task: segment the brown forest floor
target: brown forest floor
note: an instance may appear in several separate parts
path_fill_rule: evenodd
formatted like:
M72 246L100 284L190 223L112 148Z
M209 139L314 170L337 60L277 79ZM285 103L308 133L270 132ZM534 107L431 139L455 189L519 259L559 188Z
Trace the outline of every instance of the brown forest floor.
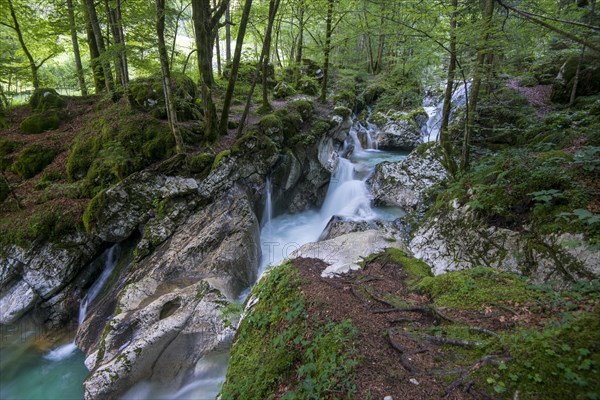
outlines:
M464 324L496 332L514 326L514 316L508 308L480 311L446 310L439 316L426 311L432 309L428 297L410 291L405 282L408 277L400 265L381 257L367 263L364 268L336 278L322 278L320 273L327 266L322 261L314 259L297 259L293 261L305 282L301 288L309 303L308 314L323 321L341 322L349 318L360 334L356 343L360 361L357 372L358 399L382 399L386 396L391 396L395 399L477 399L490 397L470 379L472 373L483 366L489 360L485 357L467 366L455 352L461 346L438 343L428 340L417 339L409 333L439 327L444 321L442 316ZM399 311L389 312L393 305L389 299L395 299L415 305L415 311ZM528 321L535 324L541 321Z

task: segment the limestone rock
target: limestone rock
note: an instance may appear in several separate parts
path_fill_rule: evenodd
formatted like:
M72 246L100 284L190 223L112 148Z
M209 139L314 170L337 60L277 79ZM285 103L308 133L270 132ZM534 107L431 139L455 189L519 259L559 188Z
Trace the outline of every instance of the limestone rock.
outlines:
M407 211L416 211L423 206L428 189L448 178L448 174L441 162L441 148L437 145L433 145L423 151L415 150L404 160L397 162L383 162L377 166L374 174L367 182L371 189L375 202L382 205L399 207Z
M416 257L430 265L434 274L439 275L450 271L467 269L479 266L487 266L528 276L537 282L544 282L549 279L569 281L600 276L600 254L579 235L567 234L556 234L537 237L508 229L488 225L477 218L469 207L455 203L431 216L418 228L409 244L410 249Z
M403 242L392 237L387 236L376 230L368 230L363 232L353 232L331 239L319 242L309 243L302 246L297 250L290 254L289 259L301 257L306 258L316 258L330 264L322 273L322 277L329 277L355 270L361 267L357 264L371 254L378 253L388 248L399 248L406 252L406 247Z
M377 134L376 139L380 148L393 148L398 149L411 150L423 143L422 127L427 121L427 114L423 111L417 110L411 113L391 112L385 115L385 117L379 116L380 121L377 121L381 129Z

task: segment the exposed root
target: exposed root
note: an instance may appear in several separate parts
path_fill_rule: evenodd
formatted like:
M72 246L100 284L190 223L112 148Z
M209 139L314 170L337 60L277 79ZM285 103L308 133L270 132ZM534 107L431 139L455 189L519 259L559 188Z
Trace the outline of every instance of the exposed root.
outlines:
M427 349L419 349L414 351L410 351L406 349L398 343L393 339L393 330L388 328L387 333L387 337L389 342L392 347L400 353L400 362L403 367L410 372L414 374L418 373L420 371L410 363L407 357L411 355L422 353L428 351Z
M444 344L465 347L478 347L482 346L482 343L478 342L452 338L446 338L434 336L423 334L421 334L420 337L432 342L440 344Z
M467 382L467 379L476 371L486 365L491 364L499 364L501 360L505 360L507 357L500 355L486 355L475 362L472 366L465 370L465 371L460 377L447 387L446 391L445 398L449 398L452 392L461 386L465 386L465 392L474 391L473 386L473 381ZM481 395L486 398L491 398L484 393L477 391L477 395Z

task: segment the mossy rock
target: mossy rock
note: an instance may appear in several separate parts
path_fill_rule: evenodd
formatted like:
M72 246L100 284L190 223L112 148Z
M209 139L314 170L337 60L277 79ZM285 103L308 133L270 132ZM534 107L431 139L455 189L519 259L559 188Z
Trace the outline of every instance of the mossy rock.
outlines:
M97 153L93 139L85 139L81 136L79 136L72 147L67 160L66 167L67 176L69 180L74 181L85 177L97 154Z
M2 156L6 156L11 154L18 149L21 145L22 144L18 142L0 138L0 157Z
M155 118L162 119L166 119L166 110L162 79L158 74L150 77L135 79L129 83L125 92L128 101L132 108L151 113ZM172 93L177 113L178 119L182 121L193 120L199 118L200 112L196 104L197 96L198 95L196 85L192 79L185 75L180 73L173 73L171 77L172 87Z
M307 121L312 117L314 110L314 105L312 101L308 99L298 99L293 102L292 105L301 115L303 119L303 120Z
M258 125L261 130L265 132L269 135L272 135L281 132L283 128L283 123L280 118L274 113L263 116L260 120Z
M290 85L287 83L283 81L281 81L274 87L273 91L273 95L275 99L282 99L293 95L296 94L296 90Z
M367 105L372 105L386 92L387 88L386 86L380 83L373 83L366 88L362 95Z
M0 182L0 203L1 203L7 198L10 193L10 189L8 185L4 180L5 179L1 179Z
M301 114L297 111L293 109L289 110L285 108L283 108L276 111L275 114L280 120L282 124L282 130L285 137L289 138L293 136L299 132L302 127L303 121Z
M218 166L222 159L223 160L225 158L230 156L231 152L231 150L225 150L217 154L217 155L214 159L212 166L212 170L215 170Z
M39 112L43 112L52 109L60 109L64 108L65 104L65 100L58 94L56 90L49 88L42 88L44 89L39 89L33 92L32 96L30 97L29 104L32 110Z
M56 154L54 150L38 144L33 144L26 147L16 158L12 166L12 170L22 178L24 179L28 179L36 175L44 169L49 164L54 160Z
M335 115L342 117L344 119L348 118L352 115L352 111L349 108L341 106L337 106L339 107L335 107L332 113Z
M215 158L214 154L210 153L203 153L193 156L188 156L186 160L188 167L192 173L204 173L208 168L209 172Z
M94 196L88 205L83 215L83 223L85 228L87 232L91 232L96 226L98 219L99 214L103 212L108 206L108 202L105 191L102 191L95 196Z
M356 102L357 95L352 91L350 90L345 90L333 96L334 104L340 106L349 108L353 108Z
M315 96L319 93L320 87L319 83L317 79L306 76L302 76L298 81L296 85L296 88L300 93L311 96Z
M60 126L60 118L57 113L53 112L45 112L38 114L34 114L26 118L21 122L20 127L21 131L26 134L38 134L47 131L51 130L56 129Z
M321 118L317 120L313 123L311 131L311 135L316 136L314 137L319 137L327 133L334 125L330 120Z

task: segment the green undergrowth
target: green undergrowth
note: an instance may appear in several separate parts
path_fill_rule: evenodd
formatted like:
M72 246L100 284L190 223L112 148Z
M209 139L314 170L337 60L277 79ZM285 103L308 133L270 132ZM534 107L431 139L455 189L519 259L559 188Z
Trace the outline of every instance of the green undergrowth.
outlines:
M221 392L221 399L234 399L243 398L264 399L276 397L286 399L351 398L356 389L354 382L354 369L357 363L353 341L357 333L355 328L348 320L338 324L316 320L307 314L307 300L300 290L302 281L294 265L287 263L274 269L254 287L250 297L259 299L243 319L239 328L232 348L227 377Z
M440 375L451 384L468 370L473 371L466 378L498 399L599 399L600 393L600 280L584 281L559 290L554 285L531 283L524 277L487 268L476 268L469 270L451 272L435 277L423 272L423 266L417 261L398 250L387 251L370 258L386 257L399 265L411 276L421 278L409 289L428 296L432 306L448 315L471 315L469 322L462 323L463 317L454 317L456 322L443 320L426 327L408 325L404 332L418 340L424 340L424 336L466 341L472 344L460 346L446 344L440 345L445 355L440 354L435 370L463 368L456 373L445 373ZM499 319L504 324L488 330L495 331L495 335L472 328L486 321L493 311L502 311L504 316Z
M600 216L597 212L598 206L598 188L594 183L600 170L600 116L595 114L596 100L581 99L579 109L551 113L538 123L521 130L515 144L500 150L493 148L483 148L483 155L475 159L470 170L457 176L438 197L437 203L432 209L432 213L445 208L454 200L467 205L482 219L492 225L518 230L527 225L532 235L568 232L583 233L592 244L598 245L600 241Z
M123 102L112 105L98 113L97 117L92 119L76 139L68 157L66 168L68 178L72 181L84 180L87 197L92 197L100 191L153 163L167 158L174 153L174 140L166 124L154 118L148 114L127 109L123 110Z
M466 309L481 309L487 304L500 303L507 299L517 303L536 301L544 297L544 293L530 285L525 278L514 274L501 272L492 268L480 267L467 270L451 272L434 277L425 277L416 286L417 291L428 294L436 306Z

